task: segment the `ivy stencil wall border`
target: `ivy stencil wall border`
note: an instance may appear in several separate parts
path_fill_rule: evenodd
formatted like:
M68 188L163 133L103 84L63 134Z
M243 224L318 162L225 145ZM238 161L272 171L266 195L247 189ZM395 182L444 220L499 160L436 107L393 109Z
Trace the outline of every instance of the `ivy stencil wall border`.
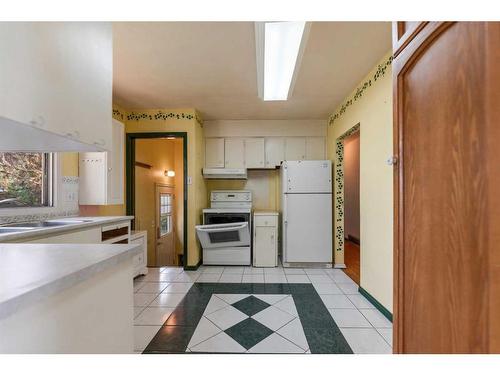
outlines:
M335 220L334 227L335 225L334 244L335 254L339 254L344 251L344 140L351 135L357 132L360 132L360 123L358 123L337 138L335 142L335 186L334 190L335 192L335 213L334 220ZM339 264L335 260L335 268L345 268L345 263Z

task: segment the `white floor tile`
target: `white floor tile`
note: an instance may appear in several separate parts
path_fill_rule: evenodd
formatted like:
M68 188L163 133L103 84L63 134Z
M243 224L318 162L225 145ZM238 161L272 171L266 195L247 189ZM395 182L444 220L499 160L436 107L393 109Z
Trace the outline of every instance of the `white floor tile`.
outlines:
M262 268L250 267L252 268L245 268L244 271L244 275L251 274L264 274L264 269Z
M344 295L320 295L321 298L323 302L327 308L340 308L355 309L355 307L351 301Z
M323 269L307 268L304 268L305 273L308 275L326 275L325 271L327 270Z
M241 300L249 296L249 294L215 294L215 296L216 296L224 301L229 304L232 304Z
M237 309L231 306L227 306L226 308L219 310L205 316L209 319L209 320L222 330L225 330L242 321L249 317Z
M202 273L196 281L197 282L218 282L221 276L221 273Z
M286 274L286 276L288 283L311 283L311 282L307 275L305 274Z
M373 327L378 328L392 328L392 324L382 313L375 309L360 309L360 311L373 326Z
M138 292L141 293L161 293L169 284L170 283L164 282L145 282Z
M222 309L227 307L228 305L225 301L221 299L214 295L213 295L208 303L204 312L204 315L208 315L214 312Z
M273 305L283 300L290 295L284 294L253 294L255 297L271 305Z
M193 283L172 283L162 292L165 293L187 293L191 287L192 287Z
M282 327L289 322L295 318L291 315L273 306L267 308L252 316L252 318L256 320L274 331L275 331Z
M211 273L220 274L224 271L224 267L210 266L204 266L203 270L202 268L202 273Z
M224 274L237 274L242 275L244 271L244 267L236 266L226 266L228 267L224 267L223 275Z
M337 286L341 289L344 294L350 295L355 294L359 294L359 288L357 284L353 283L337 283Z
M134 325L144 326L147 325L155 325L153 326L163 325L173 311L173 308L161 307L146 307L134 320Z
M341 328L341 331L349 345L352 349L354 353L365 354L387 354L392 353L392 349L389 345L374 328Z
M343 271L340 271L340 273L329 274L328 276L335 282L338 283L350 283L355 284L353 280L346 275Z
M147 306L156 298L157 294L147 293L135 293L134 296L134 305L135 307L139 307L143 306L143 307Z
M134 351L143 351L162 326L134 326Z
M327 283L314 283L313 286L318 294L343 294L343 293L337 285L337 284L332 281L331 281Z
M307 340L304 333L302 325L299 318L296 318L277 331L278 334L284 337L290 341L304 350L306 350L309 348Z
M139 282L134 281L133 287L134 293L138 291L139 289L143 287L145 282L143 281L137 281Z
M185 272L181 272L183 273L179 273L177 276L172 282L196 282L196 280L200 277L201 273L196 273L192 274Z
M264 274L264 279L265 283L288 283L288 281L284 273L282 274Z
M358 309L373 309L375 308L365 297L360 294L356 294L358 295L349 295L347 296Z
M157 296L156 299L151 302L150 307L157 306L168 307L175 308L181 302L185 295L184 293L164 293Z
M183 268L181 267L161 267L161 273L165 273L176 274L183 272Z
M220 333L204 341L197 345L190 348L191 352L201 352L212 353L216 352L223 353L245 353L245 348L243 347L228 335L224 332L220 332Z
M292 296L289 296L284 299L273 305L279 309L286 312L294 317L298 317L298 313Z
M338 327L349 328L371 328L371 324L367 320L357 309L328 309Z
M242 283L264 283L264 275L262 274L243 274Z
M134 318L136 318L145 308L146 307L134 307Z
M284 270L281 268L274 267L270 267L268 268L264 268L264 274L267 275L284 275Z
M242 273L240 274L234 274L226 273L224 272L221 276L218 282L223 283L241 283L242 281Z
M284 270L285 274L290 275L304 275L306 274L304 270L305 269L299 268L284 268Z
M202 317L199 322L192 337L187 347L190 348L212 337L221 332L221 330L206 318Z
M261 341L247 351L250 353L303 353L305 349L302 349L296 345L289 341L283 337L275 333L273 333L265 339Z
M158 280L163 281L172 282L176 280L179 276L179 273L162 273L158 275Z
M326 274L320 275L310 274L312 275L308 275L309 278L313 284L316 283L327 283L331 282L331 280Z
M377 328L377 330L380 334L386 341L392 348L393 331L392 328Z

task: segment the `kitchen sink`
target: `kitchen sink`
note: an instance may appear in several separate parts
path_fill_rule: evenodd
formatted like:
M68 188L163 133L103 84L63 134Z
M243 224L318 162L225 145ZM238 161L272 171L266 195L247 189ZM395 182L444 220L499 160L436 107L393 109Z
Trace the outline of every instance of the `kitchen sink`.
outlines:
M20 228L28 228L30 229L35 228L39 228L52 227L66 225L71 223L52 222L46 221L38 221L40 222L19 223L14 224L10 224L4 227L5 228L13 228L11 229Z

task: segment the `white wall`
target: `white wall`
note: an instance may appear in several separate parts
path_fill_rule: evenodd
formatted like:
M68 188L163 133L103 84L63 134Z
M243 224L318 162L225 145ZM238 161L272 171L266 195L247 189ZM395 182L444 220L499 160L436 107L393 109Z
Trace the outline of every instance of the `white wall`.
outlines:
M359 84L371 79L371 86L364 91L362 97L352 103L338 119L328 127L328 154L330 159L335 160L335 139L360 122L360 213L361 267L361 286L391 312L393 307L393 168L387 165L386 161L393 152L392 83L392 73L390 65L384 74L375 81L373 80L377 65ZM390 56L388 53L378 64L385 63ZM346 99L353 98L353 92Z

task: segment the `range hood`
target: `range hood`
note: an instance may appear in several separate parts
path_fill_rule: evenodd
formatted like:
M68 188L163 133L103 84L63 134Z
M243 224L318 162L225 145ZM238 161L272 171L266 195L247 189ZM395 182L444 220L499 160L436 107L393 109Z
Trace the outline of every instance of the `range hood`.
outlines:
M216 168L203 168L203 174L204 178L209 179L242 179L247 180L247 170L242 168L242 169L217 168Z

